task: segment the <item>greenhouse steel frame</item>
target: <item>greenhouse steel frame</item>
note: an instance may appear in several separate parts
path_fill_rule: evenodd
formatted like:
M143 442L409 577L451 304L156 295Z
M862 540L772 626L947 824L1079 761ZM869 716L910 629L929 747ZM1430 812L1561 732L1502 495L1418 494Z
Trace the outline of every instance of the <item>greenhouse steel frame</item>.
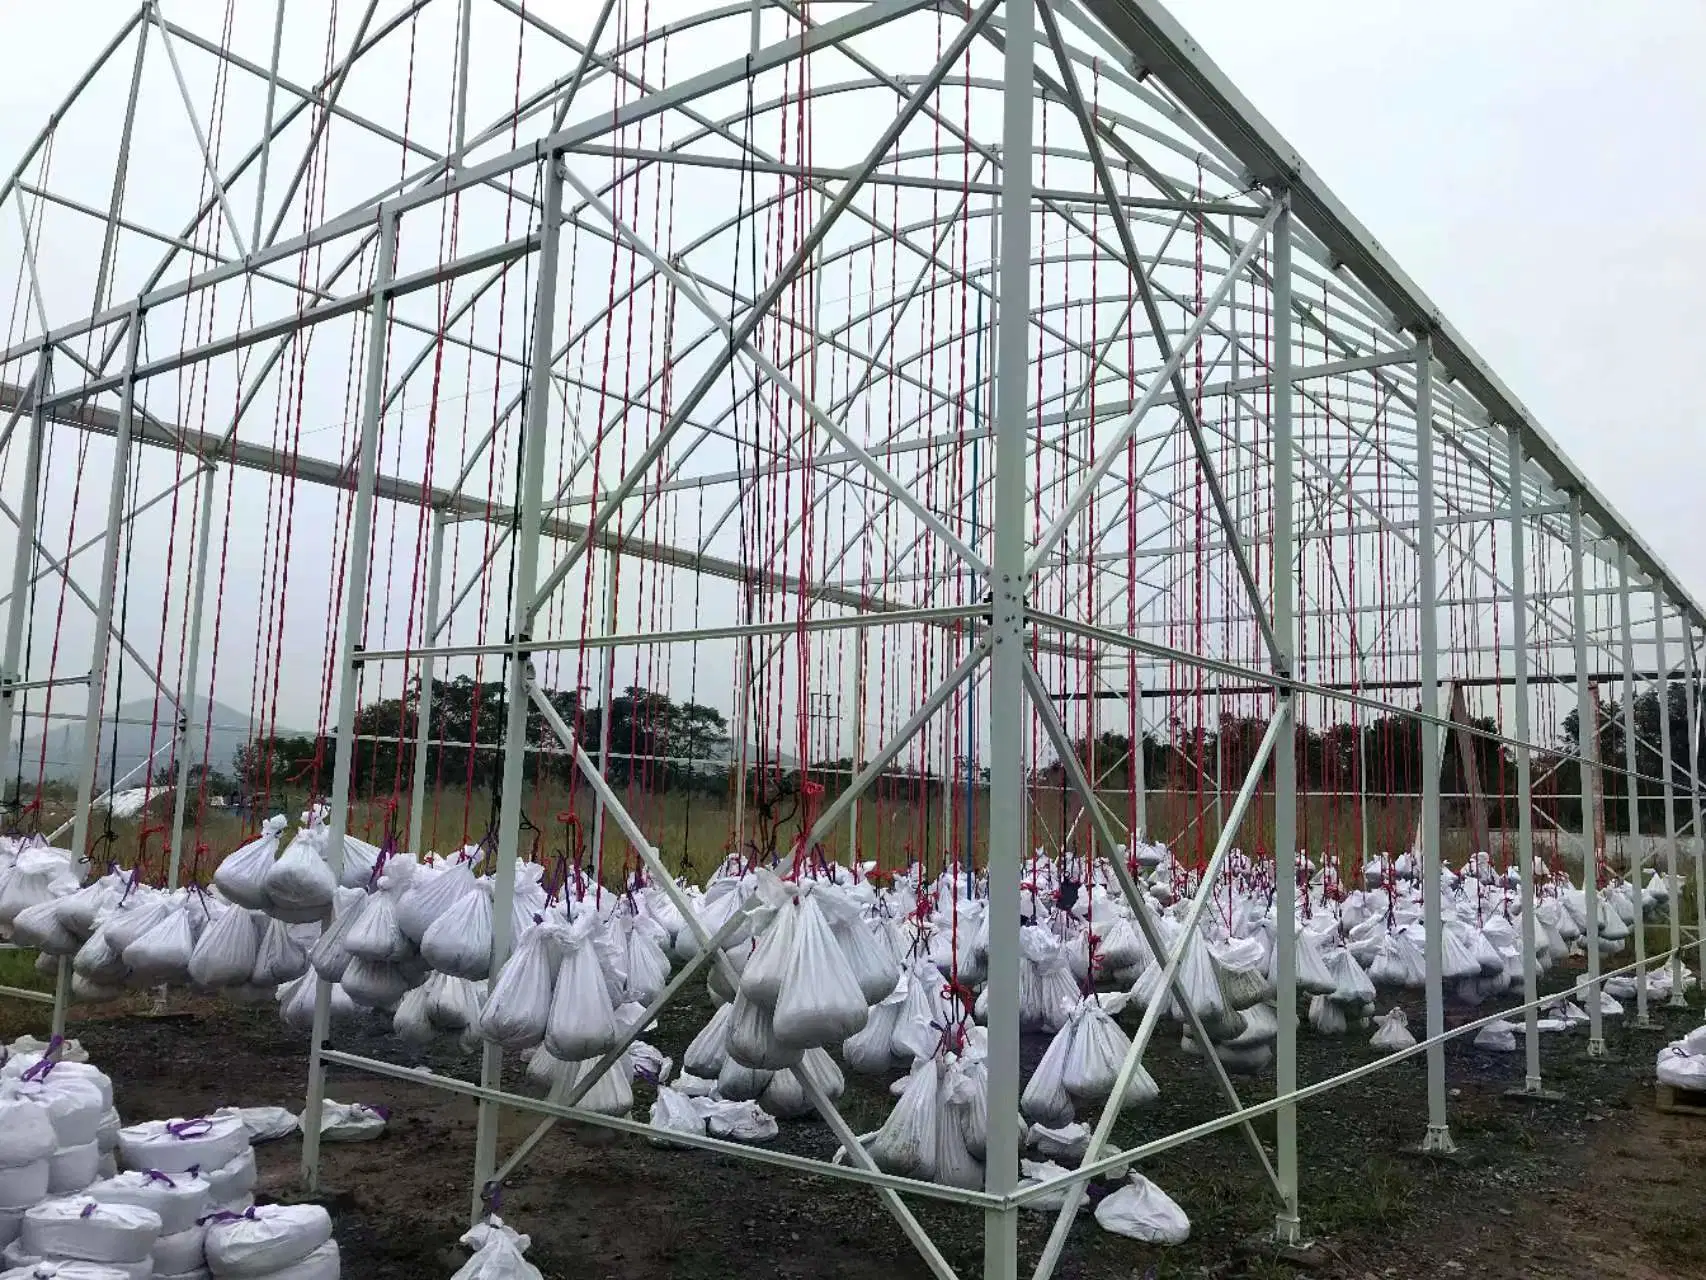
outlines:
M1428 1026L1417 1047L1324 1081L1298 1081L1295 939L1279 930L1277 1097L1248 1107L1215 1054L1204 1055L1228 1101L1223 1118L1117 1151L1105 1107L1034 1277L1051 1275L1091 1176L1238 1125L1275 1189L1277 1240L1302 1240L1296 1115L1299 1103L1418 1054L1427 1057L1426 1151L1451 1151L1444 1042L1520 1010L1528 1022L1526 1091L1541 1095L1534 937L1534 750L1578 765L1583 857L1593 854L1596 778L1622 774L1662 793L1671 942L1616 973L1672 965L1672 1001L1683 991L1678 850L1690 835L1696 902L1706 890L1700 835L1698 659L1706 612L1444 317L1156 0L738 0L617 40L606 0L571 34L508 0L369 0L346 50L309 86L281 71L290 0L277 0L270 64L246 58L145 0L0 186L20 228L15 304L26 333L0 351L0 446L23 454L16 541L0 691L0 756L23 737L18 695L56 683L87 691L72 847L89 849L110 670L128 661L180 710L169 747L178 772L168 883L181 877L217 480L235 468L352 494L334 696L337 760L350 759L363 671L393 663L420 675L408 830L422 833L433 670L477 655L502 660L506 685L493 959L507 956L531 710L543 717L617 831L674 900L701 943L639 1026L723 955L693 914L646 828L607 778L610 742L582 743L547 695L534 659L561 650L600 654L606 696L618 647L737 641L742 682L809 637L854 638L852 780L816 817L803 848L856 821L860 799L952 702L968 701L986 726L989 791L989 1160L981 1192L882 1173L829 1099L803 1081L848 1164L682 1135L681 1145L871 1186L938 1276L955 1273L900 1197L904 1193L983 1210L987 1277L1018 1276L1017 1210L1046 1191L1018 1186L1020 892L1037 735L1057 759L1094 848L1110 853L1144 830L1145 785L1124 822L1100 799L1042 655L1089 664L1080 705L1117 695L1142 727L1141 694L1179 669L1273 699L1264 737L1237 779L1186 921L1189 939L1272 768L1276 910L1295 914L1300 850L1297 732L1305 704L1418 721L1424 760L1442 760L1448 731L1493 740L1513 756L1526 963L1522 1005L1446 1031L1441 963L1441 773L1423 768L1418 846L1424 860ZM857 493L868 541L879 513L906 569L874 584L840 557L798 584L799 614L648 630L620 611L613 568L598 620L551 635L548 604L595 551L778 595L797 588L786 572L717 544L717 531L760 501L744 463L693 472L686 462L704 442L739 438L737 371L804 424L774 468ZM569 240L622 260L703 328L673 355L691 387L661 409L649 381L586 439L568 410L571 344L616 321L617 295L589 320L560 297ZM472 1211L560 1118L641 1135L648 1127L576 1105L638 1033L544 1101L502 1091L502 1052L486 1047L477 1085L334 1049L328 983L319 983L308 1069L308 1114L317 1114L331 1065L438 1087L478 1101ZM163 500L130 492L138 445L194 459L196 556L185 582L189 657L169 682L116 619L123 533ZM325 459L239 435L244 418L294 342L345 319L363 333L354 455ZM523 378L451 485L383 470L382 428L448 346ZM429 10L454 12L453 145L435 150L344 94L382 47ZM144 70L163 60L189 123L204 190L185 226L150 227L122 215ZM378 504L431 509L424 639L372 644L373 517ZM43 162L62 119L136 45L107 209L57 189ZM658 241L589 163L752 179L733 209L686 246ZM102 534L58 556L39 535L45 441L60 429L113 442ZM415 170L293 236L282 231L333 123L395 147ZM910 290L893 285L888 335L862 348L851 297L838 327L784 309L802 280L823 281L888 245L923 264ZM550 41L561 73L522 96L505 113L469 131L475 11ZM1306 547L1376 534L1415 559L1400 604L1298 599ZM1357 623L1346 634L1361 679L1310 676L1298 653L1309 617L1414 611L1413 676L1372 679ZM912 703L867 751L866 638L884 628L960 637ZM882 99L898 114L857 131L858 155L775 155L751 141L757 115L844 94ZM507 633L452 643L449 626L497 551L465 583L444 579L445 546L459 525L484 521L512 541ZM1577 708L1596 706L1595 671L1621 679L1624 761L1558 747L1532 721L1536 686L1569 678ZM805 196L809 214L750 295L707 274L703 263L755 225L760 174ZM190 53L265 87L265 127L236 164L222 157L193 100ZM95 643L85 665L26 670L33 584L61 580L91 611ZM138 389L239 354L244 360L225 431L160 420ZM53 217L99 226L95 306L50 312L43 226ZM524 209L526 227L411 259L402 223L487 195ZM1169 587L1138 566L1214 554L1225 618L1181 641ZM630 69L654 39L750 28L746 48L666 83ZM1641 773L1633 709L1638 678L1668 707L1671 677L1684 680L1692 751L1679 777L1668 716L1660 714L1659 774ZM495 283L531 290L522 355L451 331ZM642 513L672 494L734 487L720 521L699 540L646 535ZM613 474L579 473L548 493L550 454L581 458L634 417L644 445ZM960 290L961 316L903 358L893 343L903 312L944 282ZM247 291L240 319L178 342L147 324L231 287ZM968 523L935 495L934 470L987 443L994 465L958 495L993 511ZM518 422L515 488L498 506L469 487L473 466ZM1440 697L1448 678L1509 690L1504 720L1465 727ZM1112 283L1084 325L1038 287L1088 263ZM1163 945L1149 899L1114 855L1118 885L1175 991L1184 948ZM851 408L884 380L925 406L880 432L854 425ZM1595 875L1586 875L1589 1055L1603 1054ZM496 1116L506 1106L545 1116L536 1135L500 1165ZM139 290L110 300L124 245L165 246ZM965 382L968 300L993 318L988 368ZM1193 513L1134 460L1151 446L1198 488ZM1503 644L1440 631L1476 608L1510 620ZM1122 1098L1157 1029L1162 1001L1146 1010L1112 1096ZM1046 395L1042 368L1057 354L1088 368L1083 386ZM330 801L334 844L349 821L352 771L337 769ZM988 218L987 261L943 249L976 219ZM1168 245L1190 223L1196 238L1194 301ZM960 386L937 386L935 343L959 343ZM424 321L410 301L460 289L461 309ZM98 588L83 592L71 559L99 547ZM1387 505L1361 489L1370 467L1403 491ZM1529 581L1545 556L1567 567L1567 588ZM810 344L812 368L779 354L776 331ZM806 88L806 63L828 58L843 79ZM934 199L933 217L901 226L901 201ZM591 84L626 86L612 107L586 107ZM932 435L938 406L958 400L959 430ZM71 968L60 965L54 1030L63 1030ZM1119 531L1136 507L1160 521L1141 537ZM308 1127L303 1176L318 1179L319 1133ZM890 191L896 225L857 203ZM812 525L803 483L788 531ZM292 294L292 306L254 305L269 285ZM1628 786L1629 833L1640 835L1639 787ZM1249 1121L1276 1116L1272 1154ZM1097 402L1103 369L1128 398ZM753 101L768 75L785 84L777 100ZM963 121L941 105L949 87L965 98ZM964 170L944 178L938 161L951 146ZM821 385L819 356L846 375ZM1218 396L1235 425L1204 414ZM692 126L666 145L663 121ZM1385 696L1409 686L1420 708Z

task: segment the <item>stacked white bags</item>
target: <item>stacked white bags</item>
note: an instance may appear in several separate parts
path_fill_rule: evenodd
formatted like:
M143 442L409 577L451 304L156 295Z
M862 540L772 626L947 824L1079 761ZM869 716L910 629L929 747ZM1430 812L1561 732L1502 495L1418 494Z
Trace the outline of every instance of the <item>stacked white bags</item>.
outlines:
M252 1206L257 1172L249 1131L240 1115L228 1111L210 1116L139 1123L120 1130L118 1147L120 1164L129 1171L164 1174L168 1176L191 1175L206 1183L211 1210L238 1213Z
M342 1267L328 1212L318 1205L270 1205L252 1207L241 1213L215 1213L206 1224L205 1253L208 1271L215 1277L239 1277L248 1280L338 1280Z

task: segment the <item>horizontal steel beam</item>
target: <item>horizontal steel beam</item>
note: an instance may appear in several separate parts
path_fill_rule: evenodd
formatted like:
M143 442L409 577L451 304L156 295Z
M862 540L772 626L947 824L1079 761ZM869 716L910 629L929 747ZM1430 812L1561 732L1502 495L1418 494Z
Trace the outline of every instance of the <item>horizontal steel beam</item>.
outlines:
M139 417L132 427L134 442L192 454L205 461L227 461L239 467L312 484L353 492L357 481L354 471L329 461L296 455L290 451ZM593 542L598 549L745 584L763 590L801 591L798 578L654 541L612 533L601 533ZM376 477L375 496L403 504L429 507L452 518L506 523L514 516L510 507L491 508L481 499L414 480L380 474ZM50 406L49 420L101 435L114 436L119 415L116 410L85 403ZM909 607L863 592L834 587L814 588L808 584L807 593L819 602L865 612L895 612ZM542 525L542 534L557 541L575 542L585 535L585 524L549 518ZM0 414L28 404L27 388L0 381Z

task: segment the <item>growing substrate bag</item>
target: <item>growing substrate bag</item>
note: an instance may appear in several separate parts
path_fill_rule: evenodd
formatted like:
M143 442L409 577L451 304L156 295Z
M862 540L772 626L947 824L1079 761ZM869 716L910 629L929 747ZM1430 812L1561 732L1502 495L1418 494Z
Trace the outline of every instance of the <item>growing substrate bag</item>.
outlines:
M1153 1244L1175 1245L1184 1243L1189 1238L1190 1222L1182 1209L1154 1183L1135 1171L1128 1175L1127 1183L1097 1203L1094 1215L1098 1224L1111 1233Z
M1389 1013L1377 1019L1378 1025L1370 1040L1372 1047L1387 1052L1391 1052L1413 1047L1417 1042L1407 1028L1407 1016L1402 1008L1394 1007Z
M271 1277L284 1269L303 1260L331 1240L332 1226L328 1212L318 1205L271 1205L253 1207L240 1215L220 1214L207 1224L206 1253L209 1270L221 1277Z
M452 976L479 981L489 977L493 937L492 901L489 884L481 884L471 893L461 894L426 930L419 942L421 956L433 969Z
M224 1115L139 1123L120 1130L118 1147L121 1163L129 1169L155 1171L175 1176L193 1169L217 1169L244 1154L251 1147L247 1131L239 1117Z
M161 1230L161 1218L151 1210L134 1205L101 1202L81 1195L43 1201L24 1212L19 1244L33 1256L107 1263L137 1263L148 1259Z
M202 933L191 955L187 973L194 984L205 989L214 989L246 984L250 980L258 956L259 934L255 916L247 909L233 905L216 915Z
M118 1174L90 1185L84 1194L89 1198L105 1203L133 1205L154 1212L161 1222L161 1236L169 1236L191 1230L211 1206L210 1184L202 1177L186 1174L167 1175L156 1171L133 1171Z
M790 954L773 1014L773 1031L778 1045L797 1050L838 1044L864 1028L868 1005L843 951L814 897L806 897L799 905Z
M239 906L255 910L265 910L268 905L266 894L266 878L277 856L279 839L287 820L281 815L275 815L263 824L261 835L222 860L214 872L214 883L224 897Z
M559 925L544 922L524 932L496 978L476 1026L480 1038L513 1052L531 1049L543 1041L550 1016L556 960L556 941L562 931Z
M616 1045L618 1034L611 997L592 940L600 925L595 915L581 916L565 933L563 943L565 950L555 981L544 1036L545 1046L554 1057L564 1061L579 1061L598 1058Z
M542 1274L525 1260L524 1254L531 1239L505 1226L500 1218L492 1215L461 1237L461 1243L475 1252L455 1273L451 1280L542 1280Z
M326 854L329 831L316 810L267 871L264 886L267 912L275 918L290 922L302 922L320 920L330 909L338 882L333 869L328 865Z

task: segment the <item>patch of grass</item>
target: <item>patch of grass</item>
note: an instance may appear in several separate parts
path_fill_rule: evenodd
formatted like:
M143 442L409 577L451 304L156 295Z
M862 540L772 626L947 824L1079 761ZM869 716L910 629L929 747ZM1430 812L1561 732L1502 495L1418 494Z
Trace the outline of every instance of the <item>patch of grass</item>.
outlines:
M1306 1185L1303 1201L1307 1206L1312 1229L1329 1236L1350 1231L1389 1231L1402 1227L1408 1220L1417 1199L1418 1179L1411 1169L1389 1158L1376 1156L1362 1165L1352 1177Z

